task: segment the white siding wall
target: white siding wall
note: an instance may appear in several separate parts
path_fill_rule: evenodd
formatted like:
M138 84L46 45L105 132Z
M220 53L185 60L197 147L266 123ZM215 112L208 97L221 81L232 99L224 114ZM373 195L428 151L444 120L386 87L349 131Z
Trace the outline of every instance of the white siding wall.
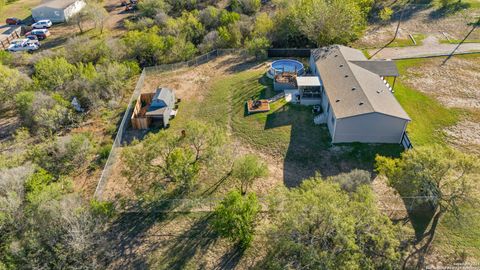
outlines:
M43 20L44 19L48 19L55 23L58 22L64 22L65 20L64 14L63 10L59 9L55 9L47 7L40 7L32 10L32 16L35 21Z
M378 113L372 113L368 114L362 115L337 120L334 139L333 143L352 142L377 143L400 143L406 125L408 121L398 118Z
M81 10L83 9L86 4L84 1L76 1L75 3L71 5L66 9L65 10L64 15L65 13L65 21L68 21L69 19L70 18Z

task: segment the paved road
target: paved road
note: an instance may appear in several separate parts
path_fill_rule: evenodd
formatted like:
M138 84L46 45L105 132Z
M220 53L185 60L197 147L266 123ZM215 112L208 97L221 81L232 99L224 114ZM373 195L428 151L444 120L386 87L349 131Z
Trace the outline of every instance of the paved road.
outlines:
M455 48L458 44L446 44L440 43L437 37L433 36L428 36L423 42L422 46L414 46L395 48L384 48L371 59L393 59L415 57L434 55L443 55L451 53ZM475 51L480 53L480 43L463 43L454 53L462 53ZM368 51L372 56L379 49L373 49Z

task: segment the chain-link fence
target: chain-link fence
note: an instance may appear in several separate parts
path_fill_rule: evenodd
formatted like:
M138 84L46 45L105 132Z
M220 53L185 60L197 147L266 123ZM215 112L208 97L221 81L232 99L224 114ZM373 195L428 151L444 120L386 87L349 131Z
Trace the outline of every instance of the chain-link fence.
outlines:
M118 147L122 145L123 135L128 125L128 121L130 117L133 110L135 101L141 93L144 84L146 73L144 68L138 80L134 91L128 103L127 109L126 109L119 127L108 158L106 162L94 194L94 199L101 199L102 194L106 185L108 177L109 177L112 169L112 167L115 163L119 154L119 150Z
M194 59L187 61L169 64L147 67L144 68L138 80L134 91L129 101L118 130L108 158L105 165L100 178L95 189L94 198L98 200L102 200L102 195L112 171L114 165L117 161L124 137L125 131L129 125L129 121L134 107L135 102L141 93L145 82L146 76L153 73L159 73L173 71L185 68L197 66L208 62L217 58L218 57L230 54L244 54L246 51L242 49L218 49L194 58Z

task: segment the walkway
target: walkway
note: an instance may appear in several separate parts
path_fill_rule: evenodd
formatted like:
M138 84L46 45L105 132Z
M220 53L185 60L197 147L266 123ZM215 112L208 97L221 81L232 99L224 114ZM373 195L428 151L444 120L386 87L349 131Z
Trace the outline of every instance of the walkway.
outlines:
M437 37L433 36L428 36L423 42L422 46L397 47L385 48L376 54L372 59L396 59L416 57L426 56L443 55L447 55L451 53L455 48L459 44L450 44L440 43ZM454 53L480 52L480 43L463 43ZM377 49L373 49L368 52L372 55L379 50Z

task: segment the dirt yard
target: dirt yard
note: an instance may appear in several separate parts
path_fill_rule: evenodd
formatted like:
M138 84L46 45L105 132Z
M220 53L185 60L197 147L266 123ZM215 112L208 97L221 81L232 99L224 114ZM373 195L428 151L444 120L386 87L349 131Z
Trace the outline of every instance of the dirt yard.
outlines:
M406 83L416 89L436 98L443 104L448 107L454 107L474 109L480 109L480 93L477 86L480 85L480 57L453 57L446 62L443 66L444 57L427 60L423 64L412 67L407 70L406 79Z
M458 108L477 113L480 111L480 93L477 86L480 85L480 56L465 56L463 57L453 57L446 62L446 64L442 65L444 58L434 58L423 61L421 65L416 65L407 69L407 74L404 74L404 83L411 87L429 95L435 98L445 106L451 108ZM445 132L451 139L449 140L452 145L465 149L476 152L480 149L480 123L478 117L468 117L453 127L446 128Z
M245 63L243 57L234 56L228 55L194 68L187 68L178 70L174 72L162 73L153 73L146 76L142 93L152 92L159 87L166 87L175 90L176 97L182 100L180 104L179 117L181 117L182 111L182 102L187 101L201 102L207 94L213 81L224 76L234 73L247 67L253 70L263 69L267 70L268 62L256 65ZM259 152L259 151L237 140L232 140L230 148L235 149L232 155L237 156L249 153L257 154L266 162L269 169L269 176L265 179L256 183L253 189L257 191L259 195L265 195L274 187L281 184L284 177L283 159L277 156ZM129 196L133 195L126 180L121 174L122 168L121 162L116 162L112 173L104 192L105 199L113 199L119 196ZM130 129L126 132L133 132Z
M463 39L468 32L472 29L471 23L476 20L480 13L480 9L470 9L458 12L450 16L436 17L435 9L432 8L424 9L419 5L418 8L405 12L403 16L404 19L401 23L397 39L408 39L410 34L423 34L426 36L433 36L440 40L446 40L446 36L451 39ZM386 24L377 24L369 26L364 36L354 44L357 46L362 47L379 47L384 45L393 38L398 21L394 21ZM467 39L480 39L480 29L477 28Z

